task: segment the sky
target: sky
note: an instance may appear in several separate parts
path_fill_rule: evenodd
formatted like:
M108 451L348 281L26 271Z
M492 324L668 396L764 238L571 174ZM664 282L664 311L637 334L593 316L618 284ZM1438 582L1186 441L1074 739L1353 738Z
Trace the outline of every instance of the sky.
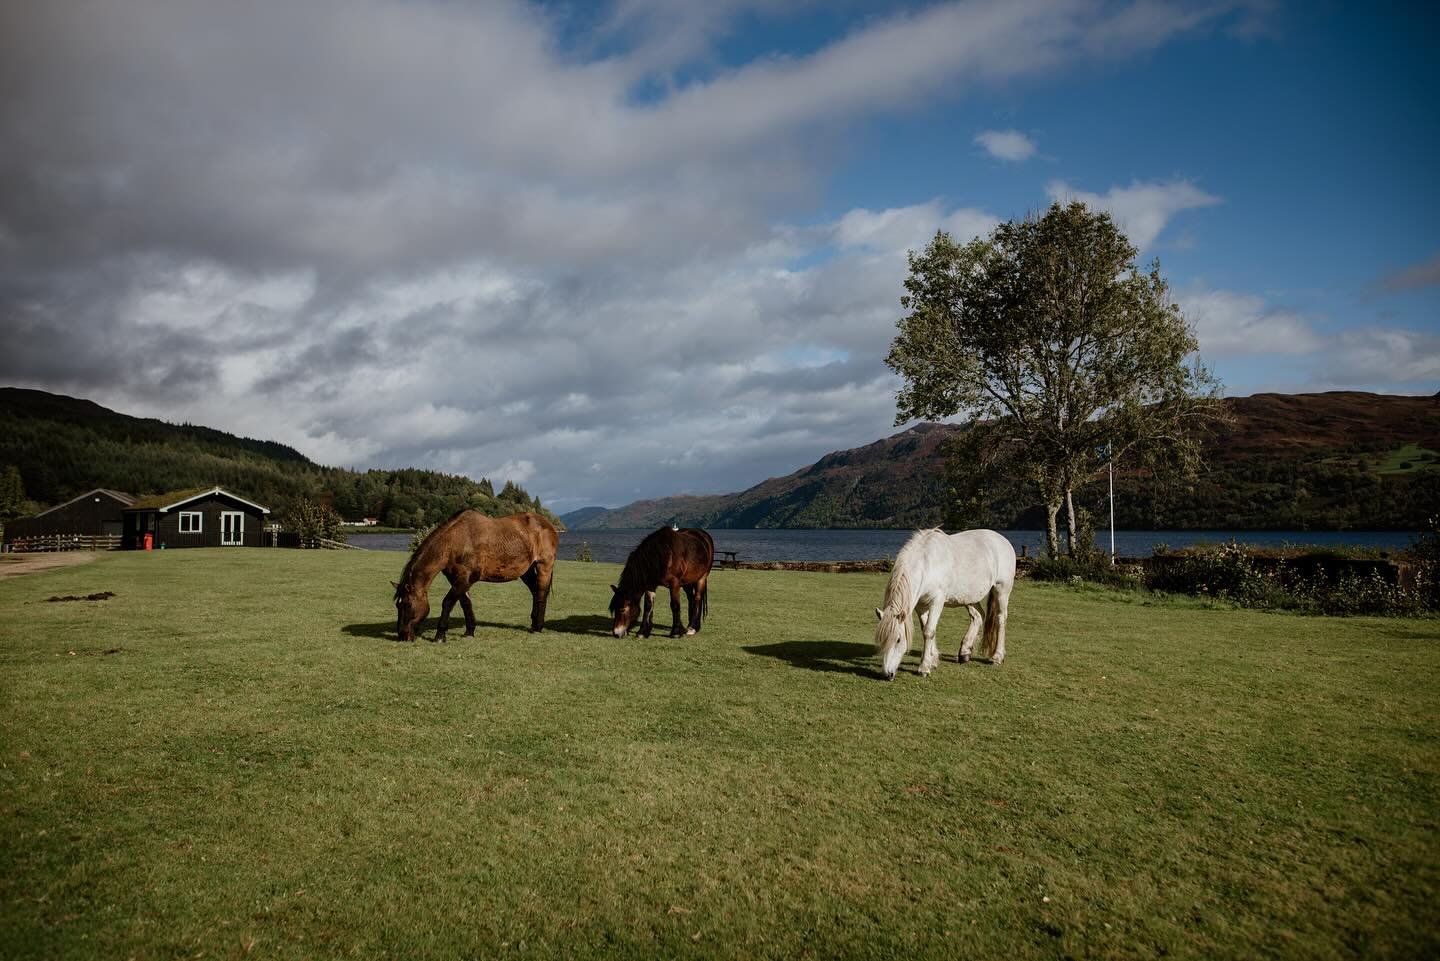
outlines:
M894 4L750 0L619 0L599 4L401 0L61 0L0 5L0 382L85 397L120 411L281 441L323 464L361 468L415 466L518 482L556 512L674 494L736 491L894 432L896 379L883 362L900 315L907 254L943 228L963 240L1071 197L1111 212L1147 261L1156 258L1227 395L1348 389L1431 395L1440 387L1440 127L1432 98L1440 86L1440 14L1434 4L1031 0Z

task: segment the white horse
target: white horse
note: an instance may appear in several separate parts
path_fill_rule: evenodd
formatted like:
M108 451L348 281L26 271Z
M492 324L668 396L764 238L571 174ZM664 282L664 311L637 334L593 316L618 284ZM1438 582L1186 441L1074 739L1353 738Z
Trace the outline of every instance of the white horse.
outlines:
M944 606L966 606L972 619L958 655L960 663L969 660L983 620L977 605L986 601L984 621L987 654L995 665L1003 662L1005 655L1005 631L1009 597L1015 581L1016 559L1014 548L1005 537L991 530L974 530L948 535L937 528L915 532L898 554L886 589L884 607L874 609L879 621L875 637L876 652L882 657L885 678L892 679L901 661L912 645L910 619L912 612L920 619L925 645L918 672L927 677L940 660L935 632Z

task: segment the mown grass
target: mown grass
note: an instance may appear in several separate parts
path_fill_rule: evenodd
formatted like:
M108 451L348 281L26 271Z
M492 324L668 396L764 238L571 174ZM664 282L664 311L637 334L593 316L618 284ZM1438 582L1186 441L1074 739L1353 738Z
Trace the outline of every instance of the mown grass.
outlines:
M0 581L0 957L658 957L1422 957L1440 950L1436 622L1298 618L1025 582L1013 597L1008 661L1001 667L953 662L965 619L951 612L940 627L945 660L933 677L878 681L868 646L884 576L725 571L713 577L710 623L693 639L614 640L603 615L615 566L561 562L545 634L524 632L529 596L520 584L476 586L477 638L395 644L388 583L403 559L395 553L194 550L110 555L91 565ZM117 592L104 602L46 603L49 595Z
M1382 455L1376 459L1374 469L1377 474L1386 475L1416 473L1435 468L1440 454L1412 442L1403 447Z

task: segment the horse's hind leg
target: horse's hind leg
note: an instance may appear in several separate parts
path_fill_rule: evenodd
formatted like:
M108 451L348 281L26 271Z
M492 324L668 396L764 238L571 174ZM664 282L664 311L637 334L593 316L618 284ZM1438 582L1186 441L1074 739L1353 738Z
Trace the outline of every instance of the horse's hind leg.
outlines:
M543 631L548 597L553 577L553 568L538 561L520 578L532 592L531 633L537 633Z
M999 666L1005 658L1006 625L1008 618L1008 602L1011 588L997 585L993 590L989 612L994 621L992 629L994 630L994 652L992 658L992 663Z
M963 663L968 661L971 657L975 643L979 635L982 622L982 617L978 608L974 604L966 606L971 620L958 655L958 662Z
M703 616L703 604L706 582L703 577L694 585L684 587L688 603L688 618L686 636L695 635L701 628Z
M461 606L465 621L465 637L475 637L476 622L471 600L468 595L468 589L460 593L458 600Z

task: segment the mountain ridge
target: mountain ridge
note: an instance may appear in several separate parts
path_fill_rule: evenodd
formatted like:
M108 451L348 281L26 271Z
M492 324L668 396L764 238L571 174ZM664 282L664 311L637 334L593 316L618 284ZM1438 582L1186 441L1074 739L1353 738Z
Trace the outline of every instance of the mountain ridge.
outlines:
M1224 400L1236 423L1212 435L1206 443L1207 469L1178 493L1167 493L1131 474L1117 474L1117 522L1121 527L1170 529L1418 529L1430 510L1440 509L1434 490L1440 477L1440 397L1337 391L1302 394L1265 393ZM571 529L646 528L674 521L697 527L926 527L945 523L944 445L965 430L957 425L924 422L860 447L829 452L811 464L734 493L647 499L577 519ZM1003 495L989 522L1000 527L1039 527L1040 513L1022 489ZM1104 494L1092 485L1081 492L1081 504L1097 511Z

